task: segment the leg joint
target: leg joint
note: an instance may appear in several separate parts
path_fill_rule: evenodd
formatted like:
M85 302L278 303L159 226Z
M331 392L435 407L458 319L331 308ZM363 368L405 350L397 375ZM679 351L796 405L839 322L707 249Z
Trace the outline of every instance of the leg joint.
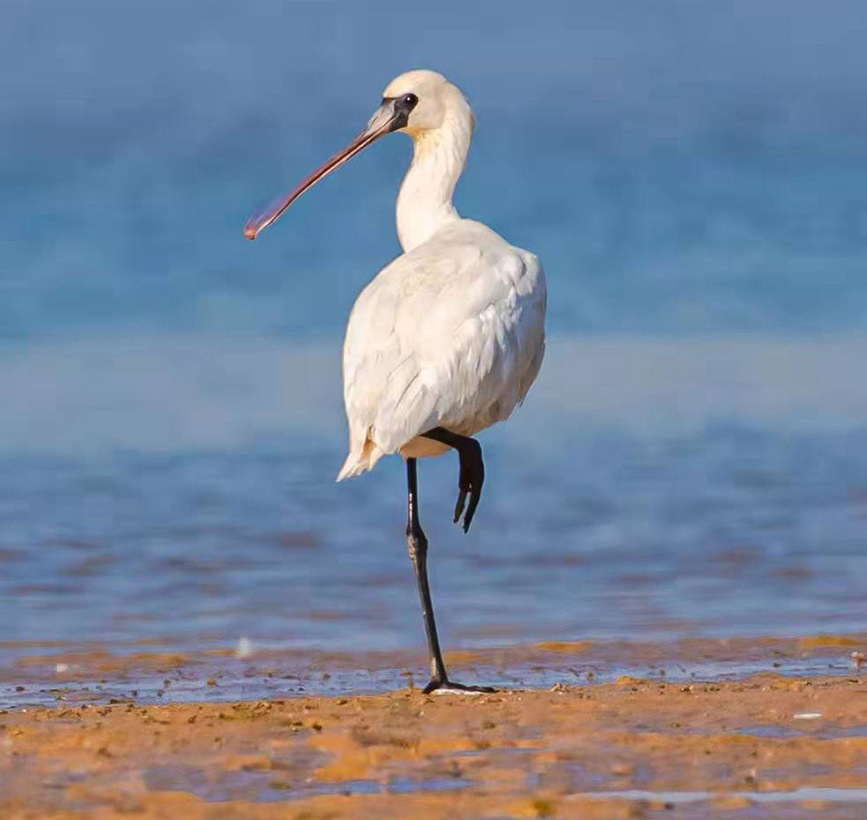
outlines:
M413 527L408 525L406 534L407 540L407 548L411 558L414 562L419 559L423 560L426 556L428 547L428 542L426 537L420 526Z
M478 439L467 437L464 444L468 454L480 460L482 459L482 449Z

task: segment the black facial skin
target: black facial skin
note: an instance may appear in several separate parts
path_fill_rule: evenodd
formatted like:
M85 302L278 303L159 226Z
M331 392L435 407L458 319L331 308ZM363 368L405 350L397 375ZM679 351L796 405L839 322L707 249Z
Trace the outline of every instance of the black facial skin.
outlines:
M383 98L382 104L391 103L396 116L389 129L391 131L399 130L407 125L409 116L411 112L418 103L418 97L411 92L400 97L388 98Z

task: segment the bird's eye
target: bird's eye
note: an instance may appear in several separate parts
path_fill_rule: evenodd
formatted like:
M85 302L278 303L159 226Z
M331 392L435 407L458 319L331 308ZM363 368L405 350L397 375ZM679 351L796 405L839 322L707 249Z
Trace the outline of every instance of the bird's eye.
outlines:
M403 103L408 106L414 106L418 103L418 98L414 93L409 93L403 96Z

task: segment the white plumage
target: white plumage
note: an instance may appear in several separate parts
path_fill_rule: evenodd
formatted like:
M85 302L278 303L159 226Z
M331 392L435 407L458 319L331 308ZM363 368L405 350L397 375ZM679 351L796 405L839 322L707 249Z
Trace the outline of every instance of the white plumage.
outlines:
M449 446L421 435L437 427L468 437L507 417L523 399L539 371L544 352L546 289L544 272L534 254L512 246L484 224L461 218L452 202L455 186L465 166L475 123L472 111L461 91L437 72L418 70L401 75L385 89L383 103L356 140L303 181L284 201L248 223L244 232L252 240L316 182L388 132L401 131L413 137L415 154L397 200L397 230L404 252L377 275L361 293L350 315L343 352L344 396L350 431L350 451L337 480L370 470L383 455L400 452L407 458L441 455Z
M544 351L545 276L534 254L512 247L489 228L471 220L458 220L436 231L430 239L392 262L362 291L351 313L343 351L345 405L350 428L350 453L337 480L353 476L373 467L381 456L399 451L406 456L439 455L448 449L444 444L417 436L438 426L468 437L508 417L524 397L539 371Z
M337 480L355 476L373 467L383 455L399 452L410 458L446 453L447 445L417 436L437 426L468 437L508 417L523 399L539 371L544 352L546 289L544 272L535 255L512 246L485 225L459 216L452 203L453 190L466 162L474 124L472 111L460 91L435 72L414 71L397 78L383 93L387 100L412 92L419 100L404 129L415 139L414 160L403 183L397 205L398 231L405 253L383 269L361 293L350 315L343 352L344 397L350 432L350 452Z
M455 186L464 168L474 128L474 115L460 90L434 71L412 71L397 78L386 88L381 106L358 137L345 149L304 180L284 201L248 223L244 232L252 240L316 182L382 136L397 130L412 136L415 154L397 200L397 231L404 252L376 276L360 294L350 316L343 350L344 396L350 431L350 452L338 476L338 481L371 469L382 456L400 452L407 460L407 546L414 566L428 641L431 679L423 692L491 692L491 687L468 686L449 679L439 644L427 572L427 541L418 518L417 458L440 455L453 447L459 455L459 493L453 520L468 531L480 498L485 475L481 447L471 436L507 417L524 398L540 370L545 342L546 283L543 269L533 254L510 245L486 225L459 217L452 201Z

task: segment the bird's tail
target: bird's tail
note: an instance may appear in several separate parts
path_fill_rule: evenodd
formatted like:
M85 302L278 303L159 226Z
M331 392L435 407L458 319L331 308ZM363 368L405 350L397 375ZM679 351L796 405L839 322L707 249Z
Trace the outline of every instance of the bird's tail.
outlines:
M336 479L337 482L357 476L373 468L385 453L367 437L362 447L351 451L348 456Z

